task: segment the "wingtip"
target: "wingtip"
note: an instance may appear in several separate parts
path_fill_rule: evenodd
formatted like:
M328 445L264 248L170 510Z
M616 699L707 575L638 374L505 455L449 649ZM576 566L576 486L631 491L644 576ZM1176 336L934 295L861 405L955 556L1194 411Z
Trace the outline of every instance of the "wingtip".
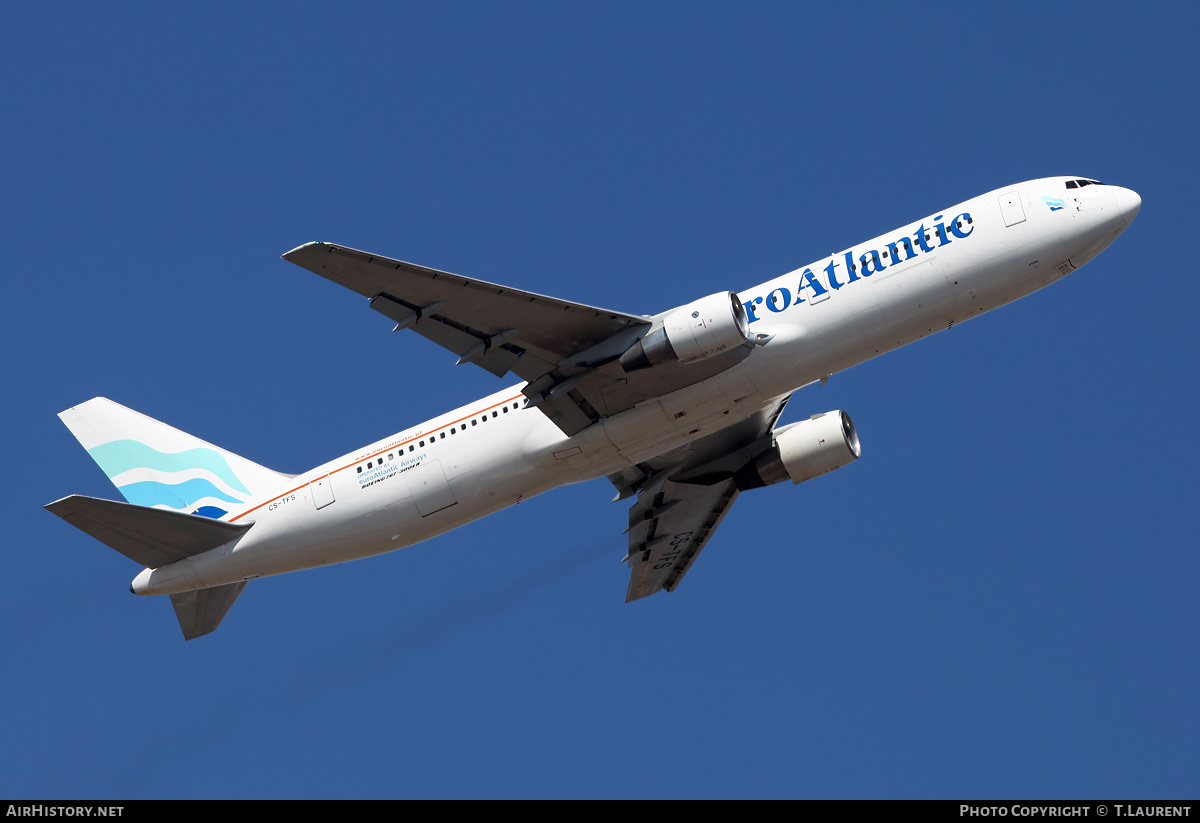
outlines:
M327 245L322 241L310 241L292 249L280 256L283 257L281 258L290 261L293 256L297 255L303 251L312 247Z

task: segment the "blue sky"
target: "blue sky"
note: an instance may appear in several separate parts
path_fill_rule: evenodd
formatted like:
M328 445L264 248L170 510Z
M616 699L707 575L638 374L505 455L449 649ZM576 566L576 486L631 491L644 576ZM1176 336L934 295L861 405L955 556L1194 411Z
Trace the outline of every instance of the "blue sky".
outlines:
M5 280L6 492L15 529L5 543L0 795L42 797L1196 797L1200 792L1200 632L1195 518L1197 287L1193 259L1198 12L1189 4L924 5L739 3L113 4L12 5L3 66ZM605 480L555 491L421 546L370 560L254 582L215 634L184 644L168 601L129 595L135 565L40 509L68 493L118 496L55 414L101 394L280 471L297 472L504 386L414 335L400 335L352 294L278 259L302 241L326 240L568 299L642 314L754 284L993 188L1058 173L1094 177L1138 190L1145 203L1135 225L1095 262L1048 290L799 392L784 420L834 408L850 410L863 438L864 459L824 479L745 493L677 592L625 605L624 510Z

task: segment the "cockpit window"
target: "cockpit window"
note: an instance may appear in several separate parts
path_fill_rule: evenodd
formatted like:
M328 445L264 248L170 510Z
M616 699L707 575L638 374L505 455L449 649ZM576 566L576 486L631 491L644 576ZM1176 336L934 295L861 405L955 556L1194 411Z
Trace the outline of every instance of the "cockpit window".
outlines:
M1067 181L1065 185L1067 189L1080 188L1091 185L1107 185L1100 181L1094 180L1081 179L1075 180Z

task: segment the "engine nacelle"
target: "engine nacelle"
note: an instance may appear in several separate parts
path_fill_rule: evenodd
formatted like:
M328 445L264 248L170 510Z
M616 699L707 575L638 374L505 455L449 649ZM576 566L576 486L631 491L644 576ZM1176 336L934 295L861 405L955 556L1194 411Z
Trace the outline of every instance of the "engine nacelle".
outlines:
M620 358L621 366L628 372L669 361L688 363L709 358L746 343L748 339L748 321L745 309L733 291L714 294L673 310L664 317L663 322L628 349Z
M861 455L861 447L857 433L847 413L843 411L830 411L776 430L774 445L738 472L734 479L738 489L742 491L791 479L793 483L799 483L827 473L851 463Z

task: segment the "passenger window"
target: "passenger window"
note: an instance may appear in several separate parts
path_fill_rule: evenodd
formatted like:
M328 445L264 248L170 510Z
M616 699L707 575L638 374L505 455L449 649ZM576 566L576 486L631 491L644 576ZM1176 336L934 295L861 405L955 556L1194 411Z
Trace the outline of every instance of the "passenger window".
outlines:
M477 425L477 420L473 419L471 421L471 425L473 426Z
M439 439L445 439L446 434L445 433L444 431L439 433Z

